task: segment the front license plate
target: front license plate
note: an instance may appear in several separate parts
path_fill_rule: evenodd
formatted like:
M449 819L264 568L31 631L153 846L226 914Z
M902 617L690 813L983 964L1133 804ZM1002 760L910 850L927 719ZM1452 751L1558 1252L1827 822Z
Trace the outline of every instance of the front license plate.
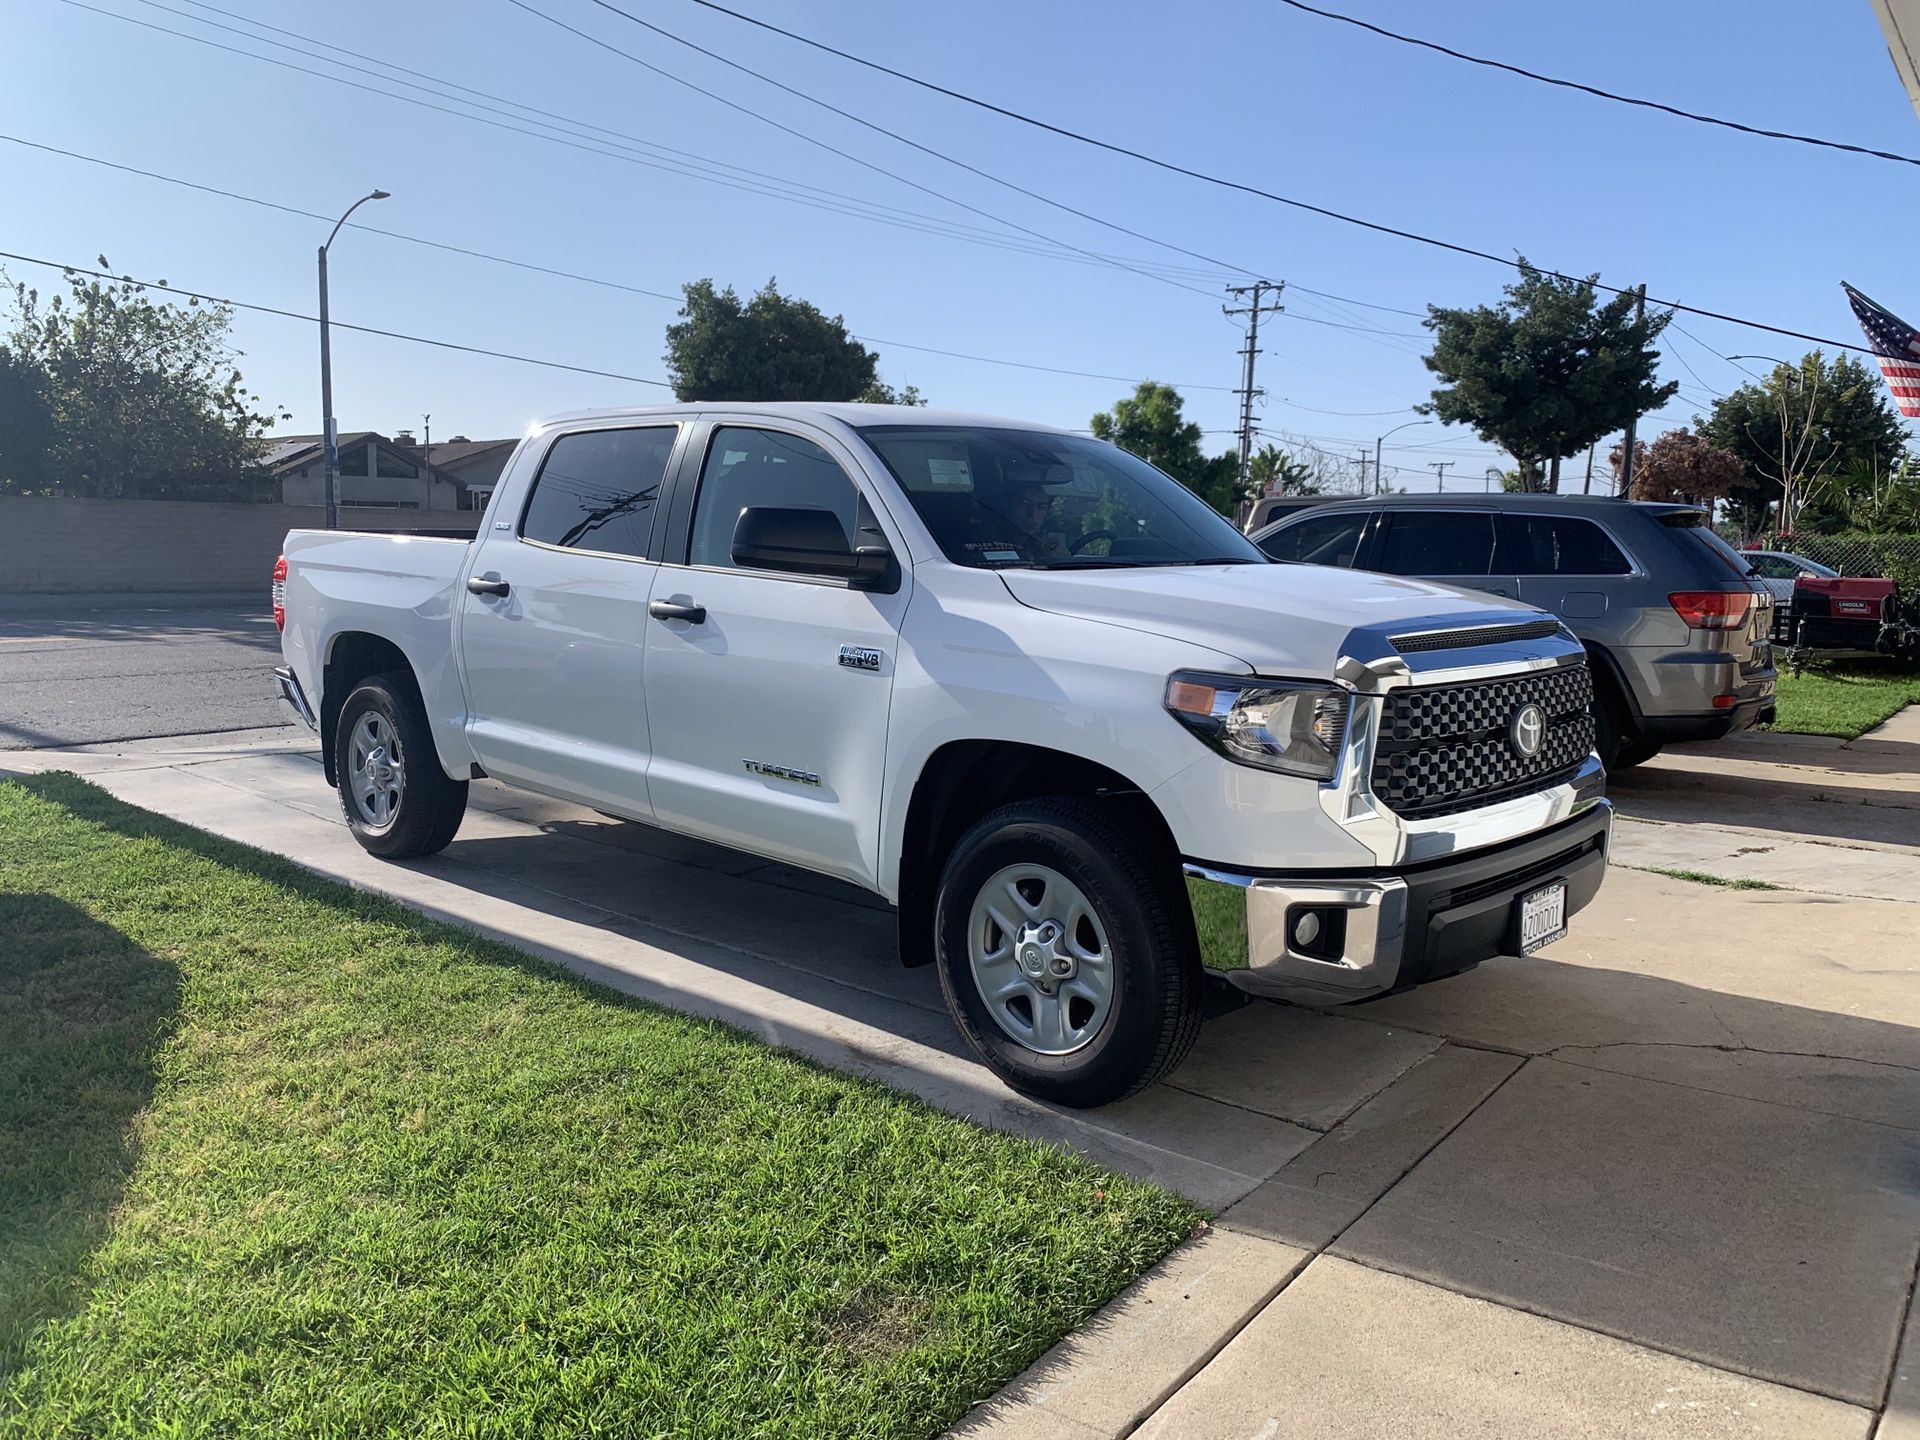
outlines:
M1548 885L1522 895L1517 901L1520 954L1530 954L1567 934L1566 913L1566 885L1564 881L1556 881Z

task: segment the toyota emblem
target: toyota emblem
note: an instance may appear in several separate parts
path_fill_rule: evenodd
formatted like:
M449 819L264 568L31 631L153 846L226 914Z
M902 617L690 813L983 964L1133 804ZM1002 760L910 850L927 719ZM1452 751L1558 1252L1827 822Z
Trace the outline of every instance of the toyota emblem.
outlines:
M1510 719L1508 737L1510 746L1514 753L1522 759L1532 759L1541 751L1546 731L1546 715L1539 705L1530 703L1516 710Z

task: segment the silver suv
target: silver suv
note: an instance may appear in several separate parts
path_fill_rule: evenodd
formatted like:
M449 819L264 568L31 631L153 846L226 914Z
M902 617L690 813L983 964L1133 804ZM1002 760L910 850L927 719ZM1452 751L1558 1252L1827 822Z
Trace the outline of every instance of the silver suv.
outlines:
M1474 497L1398 495L1317 505L1256 531L1251 537L1273 560L1336 565L1421 578L1513 597L1557 614L1587 647L1596 683L1596 751L1609 770L1640 764L1669 743L1714 739L1774 718L1776 677L1770 644L1773 597L1750 576L1750 564L1711 530L1707 513L1696 507L1582 496L1509 494Z

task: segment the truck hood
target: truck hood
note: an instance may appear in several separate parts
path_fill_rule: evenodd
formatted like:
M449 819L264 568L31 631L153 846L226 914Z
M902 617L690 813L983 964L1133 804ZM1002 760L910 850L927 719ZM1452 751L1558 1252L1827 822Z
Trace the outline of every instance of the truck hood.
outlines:
M1364 628L1390 633L1517 619L1542 614L1532 607L1502 597L1416 580L1324 566L1275 564L1072 571L1004 570L999 573L1016 599L1033 608L1182 640L1236 657L1258 673L1330 675L1351 631Z

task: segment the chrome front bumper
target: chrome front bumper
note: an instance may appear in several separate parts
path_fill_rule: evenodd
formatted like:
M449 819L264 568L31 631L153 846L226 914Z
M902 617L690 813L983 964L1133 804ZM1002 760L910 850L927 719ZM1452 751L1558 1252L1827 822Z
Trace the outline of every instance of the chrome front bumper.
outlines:
M278 667L273 671L281 699L291 707L306 726L317 733L320 727L317 717L309 704L297 677L290 667Z
M1592 899L1604 871L1613 815L1609 801L1589 800L1577 816L1520 840L1394 873L1359 876L1253 875L1188 861L1183 868L1205 968L1250 994L1319 1006L1345 1004L1458 972L1496 954L1509 953L1509 918L1515 896L1557 878L1568 881L1568 917ZM1340 910L1346 919L1342 953L1326 958L1306 954L1292 942L1290 915L1299 907Z

